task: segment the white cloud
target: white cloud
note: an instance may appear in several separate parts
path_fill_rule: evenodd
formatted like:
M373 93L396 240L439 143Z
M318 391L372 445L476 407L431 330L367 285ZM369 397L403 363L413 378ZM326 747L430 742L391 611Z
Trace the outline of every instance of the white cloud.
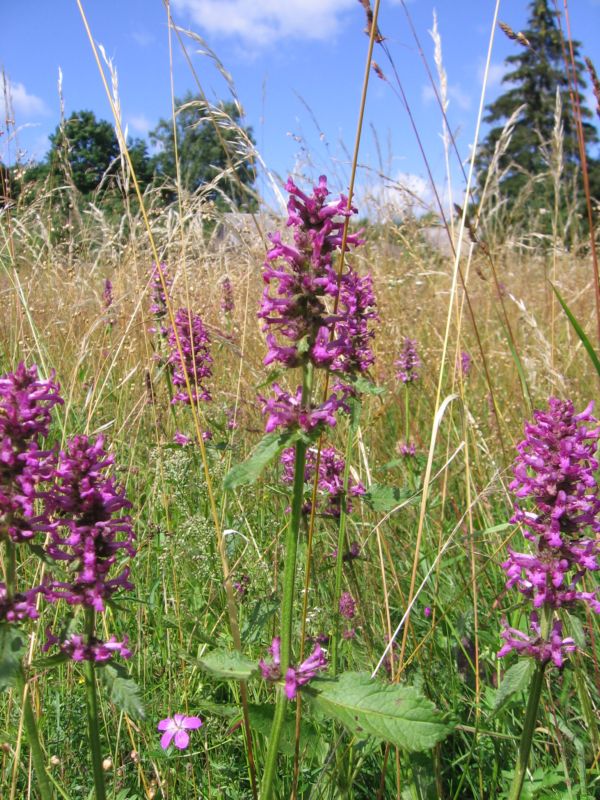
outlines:
M285 38L324 40L330 39L339 29L343 14L350 9L357 9L356 0L172 0L179 11L189 13L193 21L211 34L239 37L248 43L257 45L278 44Z
M146 135L153 128L153 124L143 113L138 115L129 115L127 121L129 126L133 131L142 135Z
M488 72L487 89L493 89L498 87L502 84L502 80L507 71L507 66L503 63L491 62ZM485 76L485 64L482 63L478 70L478 75L480 83L482 84Z
M50 112L44 101L40 98L27 92L24 84L9 81L8 88L9 101L10 107L17 118L17 123L21 119L25 118L30 119L37 116L46 115ZM4 91L3 86L0 95L0 107L4 116L6 113Z
M447 89L450 108L454 102L458 108L463 111L470 109L472 103L471 98L462 88L459 84L450 84ZM435 94L431 84L423 85L421 96L424 103L428 104L435 99Z
M363 184L357 188L356 197L356 202L361 211L370 217L388 221L422 213L429 208L433 195L428 181L420 175L412 173L401 172L396 175L395 179L384 179L375 183Z

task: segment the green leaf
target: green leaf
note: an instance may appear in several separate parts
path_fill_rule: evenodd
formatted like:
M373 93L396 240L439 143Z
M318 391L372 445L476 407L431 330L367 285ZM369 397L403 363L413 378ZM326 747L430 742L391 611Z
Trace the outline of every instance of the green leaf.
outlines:
M274 705L267 705L249 704L249 718L251 727L266 737L270 737L274 716ZM306 754L317 755L319 751L327 749L327 743L318 734L315 728L303 718L301 722L301 740L300 751L306 758ZM283 725L279 749L283 755L293 757L295 752L295 730L296 724L295 713L287 713Z
M257 662L247 658L237 651L223 650L213 650L204 654L198 661L200 667L214 676L224 678L245 681L252 677L258 670Z
M581 325L575 317L564 300L556 287L552 283L551 286L556 296L571 324L577 334L590 358L598 374L600 375L600 360L593 346L584 331Z
M376 395L374 396L385 394L386 389L375 384L363 375L361 375L348 379L348 377L344 378L361 394Z
M343 724L356 736L370 735L412 752L424 751L431 748L449 734L454 727L442 713L436 709L433 703L422 695L413 687L394 685L385 685L371 679L367 673L346 672L337 679L314 679L304 691L315 707L327 716L335 718Z
M143 719L145 715L144 708L140 696L140 691L135 681L129 675L125 667L115 662L108 662L96 668L97 674L108 692L110 700L122 711L126 713L133 719Z
M277 597L273 596L257 600L253 606L249 616L242 627L241 634L242 641L247 645L257 643L261 638L264 629L269 622L280 607L280 602Z
M376 512L386 512L391 510L404 501L411 497L413 493L411 490L377 484L372 484L367 491L361 498L365 502Z
M529 685L535 666L534 661L526 658L518 661L507 670L496 693L493 710L495 713L505 706L513 696L526 690Z
M580 620L572 614L567 611L566 615L569 622L569 631L579 649L584 649L586 642L586 635L582 624Z
M17 626L6 623L0 623L0 690L15 686L15 679L21 667L21 660L25 649L26 641L24 636Z
M234 466L226 476L224 482L224 489L233 489L243 485L254 483L269 463L277 457L287 447L293 444L298 438L298 433L295 429L283 432L272 432L263 437L247 459L243 462Z

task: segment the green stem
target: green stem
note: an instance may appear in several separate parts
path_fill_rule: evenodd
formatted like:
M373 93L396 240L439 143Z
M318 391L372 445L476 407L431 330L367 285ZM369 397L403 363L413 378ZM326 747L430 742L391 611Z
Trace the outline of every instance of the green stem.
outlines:
M280 668L283 677L291 663L291 646L293 623L293 611L298 541L302 517L302 509L304 497L304 477L307 447L305 442L297 441L295 449L294 481L290 524L287 530L284 551L283 593L281 619L280 652ZM279 686L274 717L270 735L261 789L261 800L268 800L272 798L279 746L286 711L287 699L283 689ZM312 391L312 369L309 364L303 371L302 406L308 405Z
M529 697L526 712L513 779L508 795L506 800L519 800L521 794L529 759L543 684L543 680L547 662L538 662L531 680L529 691ZM546 641L549 635L553 611L545 606L542 611L541 636L542 641Z
M51 800L54 796L49 781L45 765L46 761L39 738L36 719L32 706L22 665L21 665L16 674L16 688L22 700L24 723L27 734L34 769L36 776L41 800Z
M345 455L345 465L343 479L343 492L340 512L335 572L334 607L334 627L331 651L331 659L332 675L336 677L338 669L338 652L340 621L339 605L341 594L341 588L343 572L343 557L346 546L346 523L347 519L346 506L346 500L348 492L349 477L352 442L355 428L352 424L348 430Z
M91 752L96 800L106 800L106 796L99 729L99 721L95 669L94 661L86 660L84 666L86 690L86 699L89 743ZM88 642L92 642L95 632L95 613L93 609L86 608L85 613Z

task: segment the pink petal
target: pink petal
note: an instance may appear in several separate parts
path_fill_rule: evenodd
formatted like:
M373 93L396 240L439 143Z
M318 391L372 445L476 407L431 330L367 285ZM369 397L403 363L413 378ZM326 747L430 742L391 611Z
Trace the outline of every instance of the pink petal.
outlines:
M190 730L197 729L201 727L203 723L199 717L192 716L190 717L185 717L183 721L182 725L185 729Z
M162 720L158 723L157 728L160 732L161 731L169 730L172 725L173 721L171 718L167 718Z
M175 734L174 730L167 730L162 736L160 741L161 747L165 750L168 748Z
M188 733L184 730L178 730L174 736L174 742L175 746L179 749L184 749L188 746L189 742L189 737Z

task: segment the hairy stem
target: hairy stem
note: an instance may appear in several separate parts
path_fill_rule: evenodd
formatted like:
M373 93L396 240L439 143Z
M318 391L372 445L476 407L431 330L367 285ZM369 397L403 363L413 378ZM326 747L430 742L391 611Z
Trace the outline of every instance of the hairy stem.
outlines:
M99 730L99 723L98 706L96 686L95 665L93 661L89 660L84 663L84 669L86 689L86 699L89 743L92 760L95 794L96 800L106 800L106 795ZM86 621L86 631L89 642L93 639L95 631L95 613L93 609L87 607L85 611Z
M526 712L513 779L508 795L506 800L519 800L521 794L529 759L543 684L543 680L547 662L537 662L529 688L529 697ZM542 614L541 637L544 641L548 638L551 625L552 615L551 609L544 607Z
M286 534L284 552L283 594L281 618L280 653L281 673L283 677L291 663L291 648L293 625L293 612L298 541L302 517L302 509L304 497L304 479L307 443L300 441L295 446L294 480L290 523ZM261 800L272 800L279 745L286 711L287 699L281 686L278 690L275 713L270 735L262 783ZM302 405L306 406L310 401L312 385L312 367L305 366L303 376Z

